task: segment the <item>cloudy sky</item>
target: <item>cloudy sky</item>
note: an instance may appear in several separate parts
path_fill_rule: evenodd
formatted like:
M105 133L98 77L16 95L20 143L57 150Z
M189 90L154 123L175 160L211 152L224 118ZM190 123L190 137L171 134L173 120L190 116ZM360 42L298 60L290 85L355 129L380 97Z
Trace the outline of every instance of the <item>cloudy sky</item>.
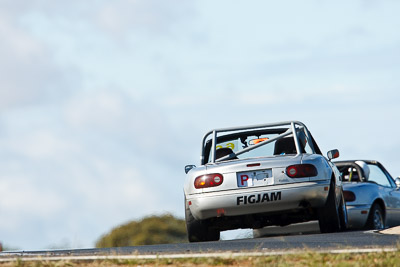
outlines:
M279 1L143 0L89 1L2 0L0 4L0 240L5 246L25 250L52 248L92 248L96 240L115 226L147 215L168 213L183 218L183 186L185 164L198 164L201 138L205 132L213 128L265 123L286 120L300 120L308 126L325 154L332 147L340 150L342 159L364 158L380 160L394 176L400 175L399 155L400 81L400 3L396 1Z

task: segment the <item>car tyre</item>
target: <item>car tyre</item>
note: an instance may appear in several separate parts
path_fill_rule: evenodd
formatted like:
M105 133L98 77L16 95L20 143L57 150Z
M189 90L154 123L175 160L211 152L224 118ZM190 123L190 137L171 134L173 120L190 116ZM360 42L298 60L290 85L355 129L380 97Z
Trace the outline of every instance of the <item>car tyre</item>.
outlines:
M335 183L334 178L332 178L328 194L328 197L324 207L319 209L319 225L321 233L330 233L340 231L341 227L340 208L337 202L335 190Z
M342 192L341 197L341 199L339 208L340 224L340 230L343 231L347 230L348 226L348 217L346 203L344 199L344 196Z
M216 229L211 228L207 221L203 220L196 220L193 216L185 198L185 215L186 225L188 237L189 242L197 242L214 241L218 241L220 238L220 231Z
M371 230L381 230L385 228L385 221L383 209L381 207L378 203L374 203L371 209L370 210L366 225L366 229Z

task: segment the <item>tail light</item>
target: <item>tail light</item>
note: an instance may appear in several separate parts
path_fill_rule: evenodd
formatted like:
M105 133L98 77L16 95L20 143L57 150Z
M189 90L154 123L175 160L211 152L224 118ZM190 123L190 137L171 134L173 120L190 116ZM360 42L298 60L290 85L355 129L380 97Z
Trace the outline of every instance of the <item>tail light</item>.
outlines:
M355 194L351 191L344 190L343 193L344 198L346 202L352 202L356 200L356 198Z
M286 173L289 177L294 178L300 178L309 177L313 177L318 175L318 172L315 166L311 164L300 164L296 165L292 165L287 167L286 169Z
M212 187L218 186L222 184L223 180L223 176L220 174L207 174L198 177L195 179L194 184L195 188L198 189Z

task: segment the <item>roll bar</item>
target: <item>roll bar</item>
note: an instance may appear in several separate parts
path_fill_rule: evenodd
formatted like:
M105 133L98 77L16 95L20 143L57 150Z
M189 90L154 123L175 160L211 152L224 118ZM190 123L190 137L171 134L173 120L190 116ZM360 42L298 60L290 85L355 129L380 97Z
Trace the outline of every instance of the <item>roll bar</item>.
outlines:
M216 129L210 131L205 134L202 141L201 155L200 157L201 165L205 164L205 149L207 138L211 135L211 163L222 161L247 152L275 141L285 137L293 133L294 140L297 154L300 154L300 144L298 135L298 131L304 129L306 139L311 148L314 154L316 153L312 139L310 134L307 128L302 122L298 121L286 121L284 122L273 123L267 124L253 125L249 126L235 127ZM286 131L273 138L265 140L253 146L248 147L230 155L227 155L219 159L216 159L216 153L217 135L221 133L227 132L231 132L247 130L253 130L267 128L278 127L280 126L289 126Z

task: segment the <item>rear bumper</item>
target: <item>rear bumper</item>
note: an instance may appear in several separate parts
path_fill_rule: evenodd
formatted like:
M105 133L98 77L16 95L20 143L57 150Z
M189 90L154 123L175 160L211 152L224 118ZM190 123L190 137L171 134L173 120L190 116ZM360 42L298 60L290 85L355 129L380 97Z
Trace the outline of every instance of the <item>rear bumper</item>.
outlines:
M195 194L186 196L190 210L194 217L199 220L224 216L233 216L263 213L284 213L286 211L303 208L305 203L312 208L316 208L324 206L328 195L329 184L329 180L325 181L307 182L291 184L240 189L219 192Z
M347 203L348 223L348 227L354 229L360 229L364 227L366 223L368 218L368 214L371 207L371 205L359 205L355 206L349 205Z

